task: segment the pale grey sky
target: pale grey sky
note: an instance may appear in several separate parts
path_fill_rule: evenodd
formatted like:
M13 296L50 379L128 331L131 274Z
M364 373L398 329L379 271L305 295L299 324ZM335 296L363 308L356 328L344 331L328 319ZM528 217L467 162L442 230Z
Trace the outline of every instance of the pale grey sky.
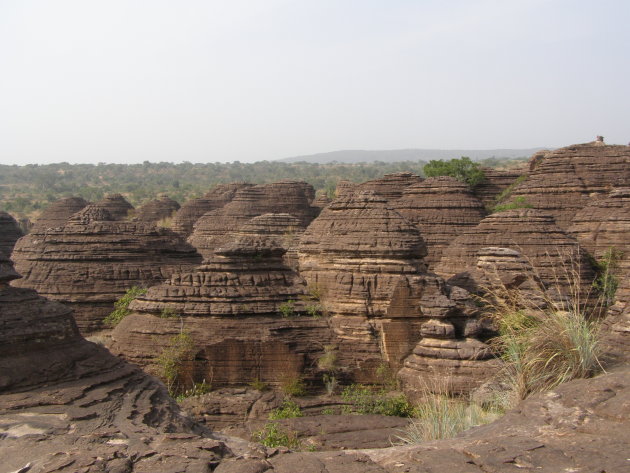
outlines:
M630 1L626 0L301 0L41 0L0 0L0 163L189 161L200 162L271 159L343 149L462 148L524 148L538 146L561 146L593 139L602 133L610 143L630 142Z

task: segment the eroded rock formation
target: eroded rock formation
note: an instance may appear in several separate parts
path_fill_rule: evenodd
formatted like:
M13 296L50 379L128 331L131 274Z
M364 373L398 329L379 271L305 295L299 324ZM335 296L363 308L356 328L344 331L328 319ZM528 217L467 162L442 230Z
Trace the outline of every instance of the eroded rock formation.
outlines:
M252 184L244 183L219 184L201 198L191 200L183 204L173 218L172 229L186 238L192 233L195 222L206 213L221 208L232 200L238 190L244 188L253 186Z
M205 257L210 257L213 251L232 239L232 233L238 231L241 226L254 217L268 213L286 213L298 218L301 228L305 228L319 212L319 208L312 207L311 203L314 198L314 189L308 184L301 181L282 181L276 183L253 186L240 189L235 195L233 200L222 208L208 212L195 223L193 232L188 241Z
M35 227L39 230L47 228L52 228L64 225L71 216L81 210L89 204L86 200L80 197L69 197L67 198L59 199L47 206L40 216L35 222Z
M113 303L133 286L148 287L167 279L173 272L198 265L201 259L194 249L172 231L141 222L115 221L107 209L91 204L72 217L63 226L45 229L35 229L17 243L14 253L16 268L24 277L16 285L35 289L45 297L67 303L73 308L78 326L84 334L100 328L102 319L113 310Z
M128 217L129 212L134 210L134 207L120 194L107 194L104 198L94 204L100 207L106 209L114 220L122 220Z
M3 252L5 255L10 256L15 245L19 238L23 236L23 234L16 220L9 214L3 211L0 211L0 252Z
M391 202L401 197L407 187L421 183L423 179L415 174L408 172L399 172L397 173L387 174L380 178L368 181L357 185L353 192L371 191Z
M419 184L412 185L406 188L401 198L391 205L410 222L418 227L427 245L427 254L425 261L431 270L440 261L443 250L458 236L466 229L476 226L485 216L486 212L482 203L472 193L468 185L448 176L430 177Z
M485 176L484 180L479 184L474 187L473 191L476 197L488 208L493 207L497 202L497 197L508 188L514 185L521 176L527 176L527 168L519 167L507 169L497 169L485 167L482 168Z
M175 212L180 209L179 203L165 195L162 195L140 207L134 214L134 220L152 223L156 223L164 219L172 217Z
M589 143L574 145L535 155L527 179L515 187L510 198L509 203L521 198L527 204L551 214L562 229L568 229L575 214L589 203L593 193L606 194L616 187L630 187L630 146L610 145L597 141Z

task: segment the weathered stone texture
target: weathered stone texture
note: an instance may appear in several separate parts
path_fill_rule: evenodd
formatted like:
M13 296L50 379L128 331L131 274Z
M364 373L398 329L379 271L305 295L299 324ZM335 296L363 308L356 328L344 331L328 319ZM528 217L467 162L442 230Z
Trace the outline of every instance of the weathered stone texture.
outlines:
M423 179L415 174L408 172L399 172L397 173L387 174L380 178L368 181L357 185L353 192L373 191L377 195L382 197L391 202L401 197L407 187L421 183Z
M8 213L0 211L0 252L5 254L6 256L10 256L15 245L19 238L23 236L23 234L16 220Z
M507 169L497 169L485 167L482 168L485 176L484 180L473 188L473 192L478 199L488 208L493 207L496 203L497 198L503 192L511 186L522 176L527 175L527 169L520 166L519 167Z
M35 222L34 226L39 230L47 228L53 228L64 225L71 216L86 207L90 203L80 197L69 197L67 198L59 199L47 206L39 217Z
M472 193L468 185L448 176L429 178L420 183L407 187L401 197L392 204L393 208L409 221L418 227L427 245L427 255L425 259L427 266L431 269L440 261L443 250L459 235L466 229L476 226L486 215L485 207Z
M590 202L592 194L606 194L616 187L630 187L630 146L607 145L602 142L592 142L584 144L574 145L535 155L531 164L531 169L526 180L515 187L509 200L510 202L517 198L523 198L530 205L537 209L543 210L554 217L558 226L564 229L568 229L575 214Z
M164 219L172 217L175 212L180 209L179 203L165 195L157 197L159 198L148 202L139 208L137 210L134 214L134 220L152 223L156 223Z
M106 209L114 220L122 220L128 217L129 212L134 210L134 207L120 194L110 194L94 204L97 206Z
M314 189L308 184L301 181L281 181L276 183L260 185L240 189L235 195L233 200L222 208L208 212L195 223L193 232L188 241L205 257L211 256L214 250L222 246L233 238L231 234L252 218L268 213L285 213L296 217L299 221L300 227L305 228L319 212L319 208L311 207L311 202L314 198Z
M112 311L114 302L133 286L148 287L167 279L173 272L198 265L201 259L194 249L170 230L157 228L151 224L125 221L113 221L110 212L100 206L90 205L69 219L64 226L33 231L18 242L14 254L17 271L25 277L15 285L36 289L46 297L67 303L74 309L77 322L83 334L100 328L102 319Z

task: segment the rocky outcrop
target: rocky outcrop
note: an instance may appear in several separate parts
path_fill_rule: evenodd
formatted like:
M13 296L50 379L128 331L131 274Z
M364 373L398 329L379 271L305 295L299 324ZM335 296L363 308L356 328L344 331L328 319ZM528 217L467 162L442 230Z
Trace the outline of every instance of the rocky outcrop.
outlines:
M473 192L478 199L483 203L486 208L491 208L497 203L497 199L505 190L514 185L521 176L527 176L527 168L519 167L507 169L497 169L485 167L481 168L485 176L482 182L474 186Z
M107 194L104 198L94 204L100 207L106 209L114 220L122 220L128 217L129 212L134 210L134 207L120 194Z
M616 187L630 187L630 146L607 145L600 141L583 144L575 145L535 155L527 179L515 187L508 202L513 202L519 199L534 208L545 211L553 216L560 227L566 230L570 227L573 218L578 211L588 205L593 194L606 194Z
M603 259L608 251L613 250L618 254L619 274L630 274L630 188L618 188L607 195L595 198L585 207L576 213L569 231L590 254L598 259Z
M191 379L200 382L205 379L215 385L242 385L257 380L276 385L290 379L306 378L321 380L321 375L317 375L317 359L331 342L332 335L327 320L318 313L309 312L306 284L300 276L284 264L282 258L290 241L275 231L273 224L286 221L287 215L265 215L255 219L240 230L235 240L217 250L215 255L193 271L173 275L169 281L152 288L129 305L133 313L124 319L113 332L113 350L128 359L143 365L152 365L162 349L166 348L173 336L185 331L194 343L194 360L184 367L180 377L183 385Z
M170 218L180 207L179 203L165 195L161 195L156 199L148 202L138 209L137 210L134 215L134 220L152 223L156 223L164 219Z
M590 262L577 242L556 225L552 216L536 209L515 209L492 214L480 222L478 226L467 230L453 241L443 253L442 259L436 267L436 273L446 278L453 284L463 287L471 291L478 292L482 283L476 267L480 249L490 247L508 248L519 252L531 265L535 273L544 286L549 297L559 304L569 303L576 290L582 301L594 303L591 289L594 273Z
M430 177L419 184L412 185L406 188L401 198L392 204L393 208L409 221L418 227L427 245L427 254L425 261L431 270L440 261L443 250L458 236L465 230L475 226L487 215L482 203L472 193L468 185L448 176Z
M184 203L174 216L171 229L176 232L187 238L192 233L195 222L206 213L223 207L233 199L237 191L240 189L253 186L252 184L244 183L219 184L202 197Z
M14 288L6 285L7 280L17 276L7 273L6 261L0 257L0 357L0 455L3 459L2 471L44 472L109 471L169 471L177 466L177 471L204 471L231 453L224 443L209 437L210 433L183 416L175 402L169 398L164 386L138 369L113 356L105 349L82 338L68 308L40 297L33 290Z
M16 220L8 213L0 211L0 252L4 253L5 255L10 256L17 240L24 235L23 234Z
M53 228L64 225L71 216L81 210L89 204L86 200L80 197L68 197L56 201L47 206L39 217L35 222L35 227L39 230L49 228Z
M17 243L14 254L17 271L24 276L16 285L34 289L49 298L67 303L73 308L78 325L83 334L101 328L103 318L112 311L114 302L133 286L146 287L156 284L170 277L173 272L198 265L201 259L194 249L172 231L141 222L115 221L108 210L96 205L90 205L70 218L64 226L39 230L35 229Z
M309 184L299 181L282 181L277 183L260 185L240 189L236 194L231 202L220 209L208 212L195 223L193 232L188 241L205 257L210 257L214 250L222 246L233 238L232 233L238 231L240 227L253 218L268 213L284 213L289 214L297 218L302 228L306 228L320 210L311 206L311 202L314 198L314 190Z
M380 178L368 181L357 185L353 192L372 191L377 195L382 197L391 202L401 197L407 187L421 183L423 179L415 174L408 172L401 172L397 173L387 174Z
M336 199L349 197L356 190L358 185L347 180L341 180L337 182L335 193L335 197Z

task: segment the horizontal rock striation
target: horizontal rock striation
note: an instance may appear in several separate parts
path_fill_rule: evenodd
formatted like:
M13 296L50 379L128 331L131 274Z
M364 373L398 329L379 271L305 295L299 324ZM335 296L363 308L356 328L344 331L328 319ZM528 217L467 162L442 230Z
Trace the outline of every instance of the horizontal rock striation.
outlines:
M34 226L39 230L42 230L48 228L53 228L64 225L71 216L86 207L90 203L80 197L69 197L67 198L59 199L47 206L39 217L35 222Z
M124 220L134 208L121 194L107 194L104 198L94 204L100 207L106 209L114 220Z
M15 285L34 289L51 299L66 302L74 309L77 323L83 334L101 328L102 319L112 311L114 302L133 286L148 287L169 278L173 272L198 265L201 259L194 249L172 231L141 222L114 221L109 211L99 206L90 205L69 219L66 225L39 231L35 229L19 241L14 252L17 271L25 277Z
M235 195L233 200L222 208L207 213L195 223L194 230L188 241L206 258L211 256L213 251L232 239L231 233L238 231L241 226L254 217L269 213L284 213L292 215L298 219L301 227L305 229L321 209L311 206L311 202L314 198L314 190L309 184L299 181L282 181L277 183L260 185L240 189Z
M401 197L407 187L421 183L423 180L421 177L409 172L399 172L397 173L387 174L380 178L368 181L357 185L353 192L373 191L377 195L382 197L391 202Z
M467 230L453 241L443 253L442 259L436 267L436 273L448 279L451 283L465 288L471 291L478 292L483 284L476 270L480 250L489 247L509 248L518 252L531 264L536 275L545 287L546 292L552 300L561 305L568 304L577 297L584 302L595 303L591 289L594 276L594 272L590 262L576 240L567 235L561 228L556 225L552 216L541 211L533 209L515 209L492 214L480 222L478 226Z
M393 208L409 221L418 227L427 245L427 254L425 261L431 270L440 260L443 250L459 235L466 229L476 226L486 215L485 207L472 193L468 185L448 176L430 177L420 183L407 187L401 197L392 204Z
M194 225L201 216L210 211L222 208L233 199L238 190L253 186L253 184L243 183L219 184L200 198L191 200L183 204L174 216L171 228L176 232L187 238L192 233Z
M513 202L517 199L523 199L527 204L551 214L562 229L568 229L575 214L589 203L592 193L606 194L616 187L630 187L630 146L607 145L600 141L583 144L574 145L535 155L531 163L531 169L526 180L515 187L508 202Z
M9 214L3 211L0 211L0 252L5 254L6 256L10 256L15 245L19 238L23 236L23 233L20 228L17 221Z
M497 202L498 197L511 186L514 186L518 179L527 175L527 168L521 167L506 169L498 169L483 167L482 169L485 177L482 182L474 186L473 192L478 199L483 203L485 207L490 208L494 206Z
M152 223L156 223L162 220L172 217L175 212L180 209L179 203L167 196L163 195L156 199L148 202L139 208L134 214L134 220Z

